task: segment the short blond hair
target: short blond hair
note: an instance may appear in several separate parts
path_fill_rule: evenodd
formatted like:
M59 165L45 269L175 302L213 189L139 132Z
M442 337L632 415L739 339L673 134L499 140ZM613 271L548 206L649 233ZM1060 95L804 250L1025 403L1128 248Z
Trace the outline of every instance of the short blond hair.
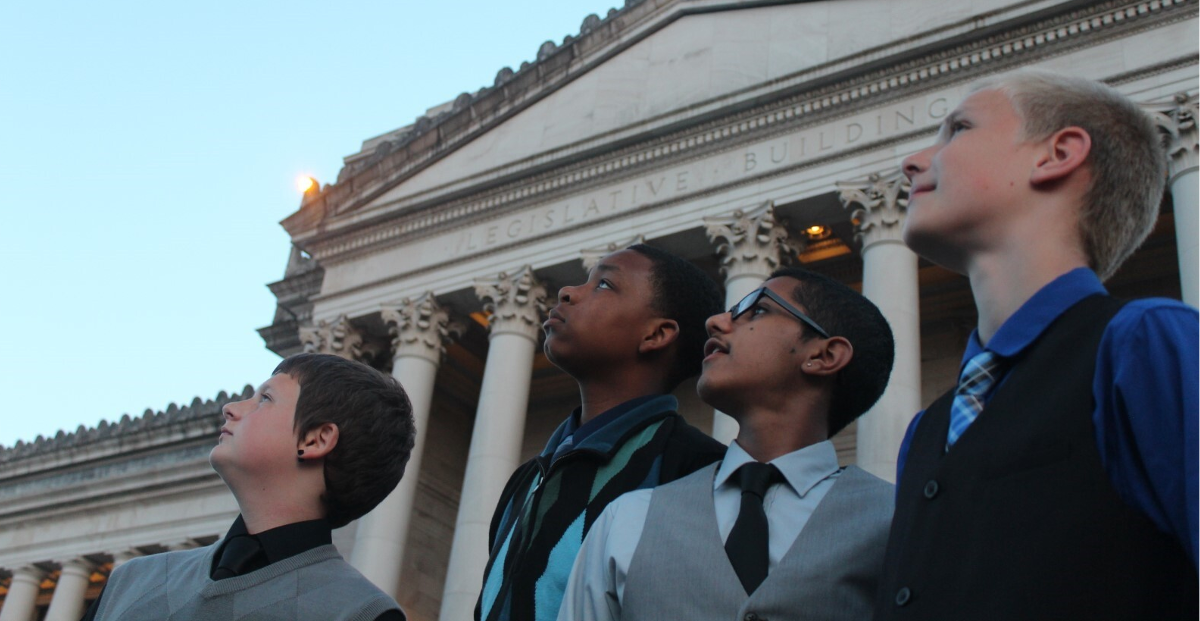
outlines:
M1079 127L1088 133L1093 144L1086 160L1092 172L1091 184L1082 199L1078 227L1082 245L1090 266L1102 280L1108 279L1146 238L1154 227L1163 195L1166 178L1166 158L1160 133L1151 116L1138 105L1112 88L1098 82L1042 70L1024 69L977 83L971 91L994 90L1006 96L1023 122L1024 139L1041 140L1066 127Z

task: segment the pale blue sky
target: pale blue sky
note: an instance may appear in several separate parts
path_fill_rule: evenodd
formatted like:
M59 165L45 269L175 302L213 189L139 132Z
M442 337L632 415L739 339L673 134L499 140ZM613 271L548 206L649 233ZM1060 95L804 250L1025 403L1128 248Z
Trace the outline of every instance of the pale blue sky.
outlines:
M295 177L309 173L323 183L335 180L343 156L358 151L362 140L411 123L425 109L491 84L498 69L533 60L541 43L575 34L588 13L604 14L620 0L517 0L505 2L211 2L191 4L139 2L14 2L0 7L0 353L0 446L153 409L262 382L277 362L254 330L271 322L275 301L264 285L281 278L288 254L288 236L277 223L299 206Z

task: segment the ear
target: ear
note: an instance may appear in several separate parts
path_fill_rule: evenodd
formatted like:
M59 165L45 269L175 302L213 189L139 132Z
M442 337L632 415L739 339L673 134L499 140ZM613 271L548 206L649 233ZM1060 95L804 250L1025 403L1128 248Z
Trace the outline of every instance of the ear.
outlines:
M339 437L339 429L335 423L324 423L307 432L299 441L297 445L297 451L303 451L303 461L312 461L326 457L337 445Z
M832 376L847 366L853 358L853 348L851 344L845 337L835 336L826 340L817 348L811 352L801 368L803 372L811 375L822 376Z
M1030 182L1036 186L1065 179L1083 166L1090 152L1091 146L1091 136L1082 128L1071 126L1058 131L1043 141L1044 149L1040 154L1031 173Z
M643 355L666 349L678 338L679 330L678 324L675 320L667 319L655 319L650 331L644 336L638 347L638 353Z

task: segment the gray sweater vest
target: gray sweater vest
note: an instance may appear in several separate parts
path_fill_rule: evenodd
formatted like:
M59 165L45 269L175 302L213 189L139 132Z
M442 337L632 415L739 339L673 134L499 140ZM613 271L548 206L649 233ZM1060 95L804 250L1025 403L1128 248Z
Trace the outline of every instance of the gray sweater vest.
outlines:
M727 558L717 525L713 497L716 464L669 485L654 489L644 529L629 567L622 603L622 620L719 620L724 621L869 620L881 569L893 507L893 486L851 465L841 473L780 562L754 593L748 597Z
M160 621L165 620L228 621L244 619L258 620L371 621L387 610L399 610L398 604L345 562L332 545L323 545L241 576L215 581L208 577L217 543L203 548L160 554L133 559L113 572L103 594L96 621Z

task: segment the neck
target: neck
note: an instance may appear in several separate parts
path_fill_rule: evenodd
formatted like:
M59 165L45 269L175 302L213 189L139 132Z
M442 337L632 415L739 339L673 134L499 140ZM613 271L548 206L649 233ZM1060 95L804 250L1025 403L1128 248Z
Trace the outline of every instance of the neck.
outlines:
M1087 266L1086 260L1076 254L1063 252L1039 253L1024 256L1017 254L1006 257L982 257L971 264L967 271L978 314L977 328L981 343L986 345L1004 323L1026 302L1043 287L1062 275L1074 269Z
M758 404L749 406L733 415L739 422L738 444L755 460L764 463L786 454L828 439L828 397L823 394L818 396L808 395L785 401L775 408Z
M610 409L632 399L648 395L663 393L663 383L655 373L644 373L639 372L629 373L622 373L612 377L592 377L578 380L581 398L580 424L584 424Z
M231 487L249 534L256 534L289 524L323 518L324 511L320 501L320 494L299 493L299 488L306 487L300 484L292 485L264 485L246 486L241 490ZM318 499L314 503L310 499Z

